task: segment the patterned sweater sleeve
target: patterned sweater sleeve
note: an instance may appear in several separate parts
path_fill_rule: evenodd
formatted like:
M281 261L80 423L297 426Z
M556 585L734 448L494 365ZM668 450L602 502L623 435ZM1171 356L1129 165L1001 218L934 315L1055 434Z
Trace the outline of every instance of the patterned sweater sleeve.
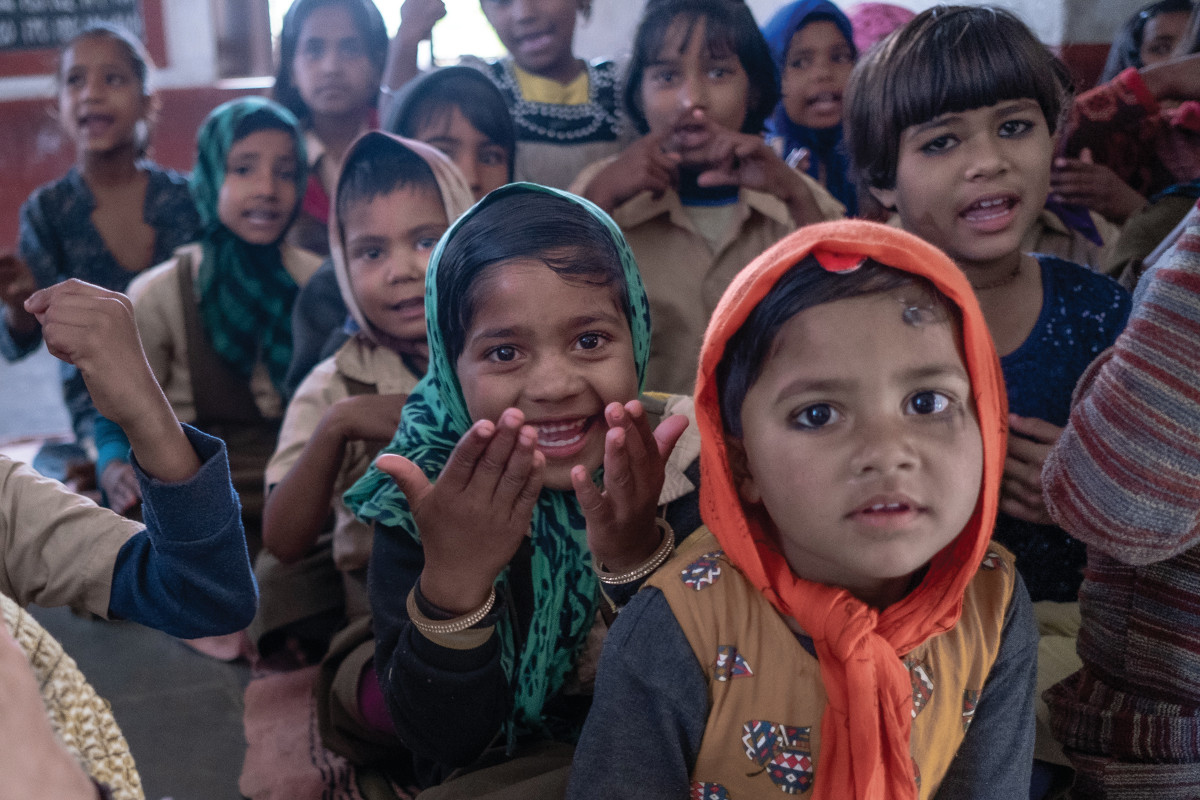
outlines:
M1200 428L1200 255L1200 227L1190 227L1179 241L1174 257L1158 269L1120 338L1081 378L1069 423L1045 464L1043 482L1048 508L1057 522L1071 534L1126 564L1146 564L1165 560L1193 547L1200 537L1200 439L1195 435Z

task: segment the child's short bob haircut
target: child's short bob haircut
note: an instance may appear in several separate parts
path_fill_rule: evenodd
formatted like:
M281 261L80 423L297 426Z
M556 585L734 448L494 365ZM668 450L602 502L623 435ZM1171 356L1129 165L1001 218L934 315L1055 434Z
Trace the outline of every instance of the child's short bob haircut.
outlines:
M1071 81L1066 69L1013 13L990 7L938 6L928 9L878 44L858 63L848 82L846 98L845 137L856 180L862 188L894 189L901 137L906 129L943 115L994 105L1006 100L1030 98L1039 104L1053 136L1071 94Z
M307 104L302 97L292 78L293 66L303 25L312 12L321 7L335 5L344 8L350 16L364 43L368 57L377 73L382 76L388 52L389 40L385 21L373 0L296 0L285 14L279 40L279 56L272 97L291 112L304 124L310 116ZM371 107L375 106L379 100L377 94L371 97Z
M394 141L378 137L373 137L368 141L361 143L344 166L339 180L336 203L338 221L344 220L348 212L353 206L406 187L428 189L440 198L440 191L436 178L427 162L407 147L398 147Z
M625 280L621 254L611 234L597 218L578 203L544 192L523 192L510 194L485 203L465 221L445 244L436 277L437 310L450 363L455 363L461 354L480 299L480 278L493 267L521 260L539 260L565 280L611 287L619 306L631 320L633 313Z
M814 256L808 255L791 267L770 290L727 343L716 373L721 416L725 432L734 438L743 438L742 407L747 394L757 381L770 357L776 336L788 321L805 310L832 302L908 288L914 291L914 305L906 311L906 321L916 324L957 320L958 316L951 302L927 279L891 267L869 258L853 271L832 272L822 267Z
M680 48L686 48L697 23L704 20L705 45L714 56L735 53L749 79L749 95L741 132L759 134L779 100L779 77L768 46L745 2L730 0L649 0L636 34L623 97L625 108L640 133L649 133L649 126L642 108L641 90L646 68L655 61L662 49L669 29L677 21L687 25L687 33Z

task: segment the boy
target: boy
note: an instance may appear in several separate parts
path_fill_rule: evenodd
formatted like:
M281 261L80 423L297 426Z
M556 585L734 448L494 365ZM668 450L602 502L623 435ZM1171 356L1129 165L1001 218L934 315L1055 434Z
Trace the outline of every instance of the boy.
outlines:
M727 289L706 335L695 397L701 438L701 510L708 529L692 536L622 612L606 640L592 709L578 747L569 797L612 797L636 785L639 797L744 797L808 791L821 798L1020 797L1028 792L1036 639L1026 593L1006 551L989 543L1004 454L1002 382L986 327L963 275L943 255L908 235L868 222L816 224L791 235L756 259Z

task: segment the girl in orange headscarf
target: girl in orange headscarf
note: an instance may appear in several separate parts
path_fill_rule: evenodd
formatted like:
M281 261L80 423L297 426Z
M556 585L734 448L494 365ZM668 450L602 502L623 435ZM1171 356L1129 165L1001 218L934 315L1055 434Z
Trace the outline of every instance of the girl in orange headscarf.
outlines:
M576 754L570 797L612 797L636 787L638 798L741 798L809 792L813 798L1007 798L1027 796L1033 740L1033 698L1037 637L1028 597L1008 551L990 542L1004 462L1006 406L1001 371L985 321L964 276L944 254L907 233L865 222L851 221L808 226L766 251L735 279L715 312L703 345L695 399L702 444L701 507L705 523L620 614L606 641L591 712Z

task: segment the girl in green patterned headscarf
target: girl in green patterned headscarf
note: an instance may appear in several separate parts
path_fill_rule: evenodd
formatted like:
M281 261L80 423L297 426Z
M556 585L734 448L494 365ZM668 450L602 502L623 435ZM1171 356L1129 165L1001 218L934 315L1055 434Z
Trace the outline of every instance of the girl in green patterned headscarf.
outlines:
M450 228L433 253L425 287L430 369L407 402L398 431L385 457L346 494L346 503L364 519L377 521L370 585L377 644L375 667L399 737L417 756L447 768L468 764L504 732L511 752L519 737L572 740L577 720L563 713L561 691L596 617L601 588L592 564L610 575L633 571L670 545L671 534L655 522L667 457L686 422L673 416L652 433L638 397L649 350L649 308L633 256L610 217L584 199L533 184L513 184L489 194Z
M306 156L298 122L287 109L263 98L247 97L224 103L208 115L197 136L198 156L189 186L203 225L200 241L204 252L196 282L201 322L217 355L247 379L261 358L277 388L281 387L292 354L291 311L298 287L284 266L279 244L297 214L306 179ZM251 162L237 159L237 144L258 133L259 138L286 137L283 154L278 147L255 151L259 157L287 155L281 163L266 164L274 185L269 189L250 174Z

